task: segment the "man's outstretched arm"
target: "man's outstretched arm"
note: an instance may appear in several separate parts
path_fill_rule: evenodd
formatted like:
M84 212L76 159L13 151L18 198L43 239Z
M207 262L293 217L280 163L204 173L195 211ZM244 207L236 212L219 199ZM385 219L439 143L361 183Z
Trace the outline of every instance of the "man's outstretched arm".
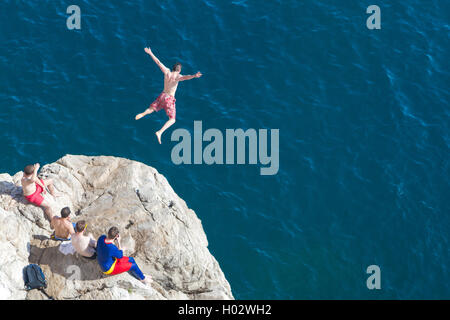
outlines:
M145 52L150 55L155 62L159 67L164 74L170 71L169 69L162 64L159 60L152 52L150 48L144 48Z
M37 162L34 166L34 172L33 170L32 180L36 182L40 183L39 179L37 177L37 173L40 167L40 164L38 163Z
M194 78L199 78L203 75L202 74L201 72L197 72L195 75L191 75L181 76L182 77L178 78L178 81L181 81L190 80Z
M40 165L41 164L37 163L34 165L34 169L32 177L32 181L33 181L41 186L44 191L45 194L46 190L45 192L46 189L45 184L43 184L39 178L38 179L37 173L40 167Z

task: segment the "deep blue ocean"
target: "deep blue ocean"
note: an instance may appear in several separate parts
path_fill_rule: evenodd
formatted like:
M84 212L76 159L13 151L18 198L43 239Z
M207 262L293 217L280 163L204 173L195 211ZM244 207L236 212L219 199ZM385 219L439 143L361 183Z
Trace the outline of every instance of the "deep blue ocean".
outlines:
M327 0L161 0L105 1L55 0L41 1L1 0L0 8L0 172L16 173L29 163L50 163L67 154L110 155L133 159L154 167L166 177L176 192L201 219L209 241L209 249L218 261L237 299L450 299L450 181L449 177L450 121L449 64L450 0L377 0L369 1ZM277 175L260 176L260 165L176 165L172 163L170 133L179 127L193 132L193 120L201 120L204 128L280 129L280 167ZM163 144L159 146L154 135L167 119L164 110L135 122L134 116L145 109L163 89L162 73L143 49L148 46L167 67L180 60L184 74L204 73L202 78L180 83L177 93L177 123L163 135ZM366 8L373 3L381 8L381 30L368 30ZM378 265L381 270L381 290L369 290L366 285L368 265ZM81 30L67 30L68 5L78 5L81 10Z

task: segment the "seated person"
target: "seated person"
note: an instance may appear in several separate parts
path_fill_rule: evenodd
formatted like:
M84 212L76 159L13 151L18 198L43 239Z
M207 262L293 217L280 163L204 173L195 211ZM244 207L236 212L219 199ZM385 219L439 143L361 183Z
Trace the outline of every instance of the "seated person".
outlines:
M71 242L76 252L86 259L96 259L97 256L96 251L97 242L94 238L92 234L84 235L87 226L86 221L82 220L75 223L75 234L72 235Z
M138 279L145 284L150 284L152 281L150 277L143 274L132 257L125 257L123 254L123 248L121 248L119 231L117 227L111 227L108 232L108 235L101 235L97 242L97 260L104 274L110 275L114 275L129 271ZM117 240L117 246L113 243Z
M67 206L61 210L61 217L55 216L52 219L50 224L51 228L55 230L51 237L52 240L63 241L69 241L71 235L75 233L74 227L76 223L71 223L70 216L71 211Z
M29 165L24 168L23 175L21 181L23 192L24 197L31 203L43 208L44 211L50 221L53 217L53 212L50 204L48 200L43 198L43 194L46 194L46 189L47 187L51 195L55 197L59 196L59 193L56 192L54 188L52 179L45 180L37 178L37 173L40 167L39 163L33 165Z

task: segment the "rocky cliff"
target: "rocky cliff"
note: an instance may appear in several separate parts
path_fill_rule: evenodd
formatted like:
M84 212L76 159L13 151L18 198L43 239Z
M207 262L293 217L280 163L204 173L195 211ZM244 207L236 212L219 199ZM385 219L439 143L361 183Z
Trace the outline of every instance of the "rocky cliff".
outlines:
M40 177L54 179L56 188L63 196L56 198L46 195L53 203L55 214L67 205L71 209L73 222L83 219L88 223L87 231L97 238L115 224L121 232L122 243L127 249L124 254L134 257L144 273L151 275L154 281L150 288L127 273L115 276L104 276L96 262L86 260L77 255L64 255L59 250L60 243L49 239L52 231L42 209L30 204L24 199L20 185L22 171L14 175L0 174L0 299L47 299L37 290L26 292L23 287L22 268L30 263L40 264L49 283L47 293L58 299L233 299L230 287L216 260L209 252L207 239L199 219L175 193L165 178L153 168L131 160L106 156L94 157L68 155L54 163L44 166L40 172Z

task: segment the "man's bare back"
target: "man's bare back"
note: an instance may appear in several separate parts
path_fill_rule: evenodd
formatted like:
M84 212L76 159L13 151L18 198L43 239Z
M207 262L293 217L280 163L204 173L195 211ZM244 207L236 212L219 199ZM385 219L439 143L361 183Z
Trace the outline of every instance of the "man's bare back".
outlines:
M177 72L169 71L164 74L164 92L174 97L181 77L182 77L179 72Z
M38 184L42 186L40 187L45 187L44 186L41 181L37 178L37 172L39 169L40 165L38 163L33 166L33 172L28 175L24 173L24 174L21 180L22 188L24 196L29 196L35 193L37 188L36 184Z
M36 191L36 182L33 180L35 179L23 177L21 180L22 188L24 196L28 196L34 194Z
M56 237L64 239L68 239L70 235L74 233L74 229L72 224L70 220L61 218L61 217L56 216L52 218L51 226L54 228Z
M21 180L23 194L28 201L38 206L42 207L47 215L49 220L52 220L53 214L50 203L43 196L46 192L48 188L48 190L52 196L57 197L60 195L55 189L53 185L53 180L51 179L44 180L37 177L37 172L40 167L39 163L35 164L26 166L23 172L23 176Z
M55 216L52 218L51 223L51 228L55 230L55 236L59 238L66 239L75 232L73 225L71 222L70 217L71 212L69 208L67 207L66 207L61 210L61 217Z

